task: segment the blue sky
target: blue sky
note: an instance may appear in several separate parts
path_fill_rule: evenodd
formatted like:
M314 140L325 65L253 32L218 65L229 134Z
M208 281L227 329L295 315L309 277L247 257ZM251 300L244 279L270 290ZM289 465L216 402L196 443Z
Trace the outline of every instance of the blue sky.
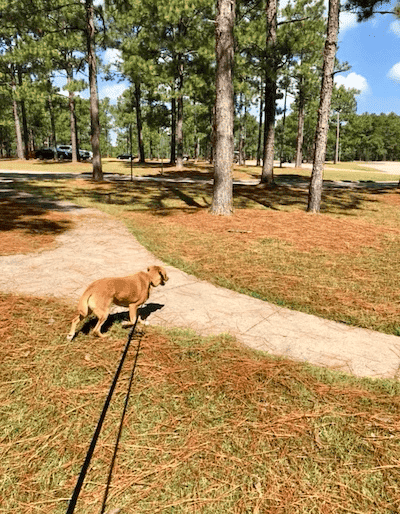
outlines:
M390 14L380 14L365 22L358 23L355 15L342 12L337 56L340 61L348 61L352 69L346 73L337 75L335 79L338 84L342 84L346 87L354 87L362 91L357 97L357 110L359 114L366 112L379 114L393 112L400 115L400 21ZM387 11L391 10L397 2L392 0L391 4L385 4L379 9Z

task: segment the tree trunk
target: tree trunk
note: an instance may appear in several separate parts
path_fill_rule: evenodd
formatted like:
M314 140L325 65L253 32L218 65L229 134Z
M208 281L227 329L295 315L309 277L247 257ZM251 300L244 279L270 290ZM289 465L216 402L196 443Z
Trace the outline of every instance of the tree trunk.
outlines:
M17 155L18 159L24 159L24 154L22 136L20 123L18 110L18 106L17 102L15 98L14 97L12 101L13 109L14 121L15 127L16 139ZM15 88L15 85L12 87Z
M261 80L260 87L260 97L259 118L258 143L257 150L256 165L260 167L261 161L261 145L263 126L263 102L264 94L262 82L262 78Z
M233 187L232 172L234 149L234 139L233 135L234 121L234 112L233 89L232 72L234 53L234 41L233 32L235 16L235 0L217 0L217 12L215 29L216 75L215 126L214 178L213 195L210 212L215 215L230 215L233 211Z
M103 176L100 146L100 132L99 109L99 103L97 91L97 65L94 44L95 31L94 22L94 17L93 0L85 0L86 14L86 28L87 46L89 73L90 101L91 133L91 140L93 156L93 171L92 176L94 181L103 181Z
M315 147L312 172L308 200L308 212L316 213L320 211L323 182L323 171L326 153L327 140L331 99L333 87L333 75L335 59L337 47L337 39L339 23L340 0L329 0L329 8L327 34L324 51L323 74L322 79L321 90L314 147Z
M239 98L239 110L238 115L239 121L238 154L238 161L239 165L245 165L244 147L245 143L244 130L244 122L245 118L242 114L243 110L243 95L244 94L240 93Z
M73 91L68 91L69 108L70 116L70 136L72 151L72 162L77 162L78 160L77 135L77 131L75 109L75 99ZM67 84L69 85L72 81L73 77L73 73L71 68L69 65L66 70L67 76Z
M275 54L277 21L277 0L268 0L266 8L266 29L267 33L266 40L266 53L267 51L265 82L265 109L263 163L261 178L261 183L265 183L270 185L274 184L273 166L274 154L275 122L276 98L276 75L277 75Z
M12 100L12 104L14 121L16 140L16 145L17 155L18 159L24 159L24 155L22 135L19 114L18 103L16 97L16 88L17 90L15 79L15 71L13 67L11 70L11 78Z
M55 149L54 154L54 160L58 160L57 152L56 149L57 145L57 141L55 123L54 109L53 106L51 88L51 82L49 78L48 80L48 105L50 118L51 128L51 135L50 146Z
M280 166L282 169L283 160L285 156L283 154L285 139L285 132L286 120L287 100L287 92L288 86L285 87L284 102L283 118L282 123L282 132L280 148Z
M138 137L139 163L145 163L145 155L143 142L142 127L141 101L141 91L140 84L135 83L135 91L136 113L137 129Z
M179 72L178 81L178 87L177 110L177 119L176 132L177 154L177 163L176 161L177 168L182 169L183 167L183 67L182 58L179 54L178 59L178 68Z
M176 161L176 100L174 96L171 100L171 144L170 159L170 163L171 165L175 165Z
M338 163L339 161L339 151L340 131L340 114L338 110L337 113L337 119L336 138L335 153L334 164Z
M25 100L21 99L20 103L22 122L22 126L23 130L22 130L24 149L24 158L28 161L30 153L29 148L29 135L27 119ZM19 85L22 86L22 76L20 70L18 73L19 83Z
M303 159L303 149L304 131L305 109L305 99L303 87L303 78L301 78L299 87L298 108L298 123L296 145L296 162L295 164L296 168L301 168Z

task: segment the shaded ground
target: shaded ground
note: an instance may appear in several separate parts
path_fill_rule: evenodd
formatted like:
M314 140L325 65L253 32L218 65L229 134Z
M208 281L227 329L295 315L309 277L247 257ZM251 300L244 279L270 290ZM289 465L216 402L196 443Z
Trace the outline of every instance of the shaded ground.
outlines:
M0 198L0 255L5 255L23 253L45 249L49 248L54 245L57 236L73 227L73 222L65 213L54 211L56 205L44 201L32 203L31 198L17 198Z

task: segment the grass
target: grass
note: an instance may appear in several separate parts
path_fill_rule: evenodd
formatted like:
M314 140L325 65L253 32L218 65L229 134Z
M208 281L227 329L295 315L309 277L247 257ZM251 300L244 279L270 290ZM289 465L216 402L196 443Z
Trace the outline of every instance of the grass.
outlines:
M212 191L209 183L111 182L98 184L82 179L38 180L20 181L16 187L51 198L65 199L86 206L97 207L124 221L140 242L168 264L176 266L205 280L281 305L345 323L400 336L400 305L399 301L400 267L398 257L400 250L400 197L397 189L391 186L361 187L357 189L325 187L321 215L306 215L307 191L295 175L291 177L291 185L287 185L288 175L275 188L270 190L254 185L235 185L235 215L229 218L210 216L208 212ZM168 177L208 174L196 169L179 172L173 169L165 172Z
M6 197L0 200L0 210L1 226L0 239L1 243L0 248L0 256L21 253L29 253L41 250L49 249L55 245L56 237L65 231L71 228L73 224L72 220L64 213L49 211L47 205L33 204L25 198L18 201L13 200Z
M111 486L107 510L120 508L122 513L273 513L367 513L391 514L400 510L400 387L398 381L358 379L326 370L271 357L243 348L224 335L202 339L190 331L147 329L143 338L129 407ZM0 405L0 512L17 512L21 514L64 513L73 489L126 338L126 333L117 322L110 326L106 341L81 333L72 344L64 340L72 308L57 301L1 294ZM128 378L134 357L133 347L125 366L77 506L77 511L86 514L99 513Z

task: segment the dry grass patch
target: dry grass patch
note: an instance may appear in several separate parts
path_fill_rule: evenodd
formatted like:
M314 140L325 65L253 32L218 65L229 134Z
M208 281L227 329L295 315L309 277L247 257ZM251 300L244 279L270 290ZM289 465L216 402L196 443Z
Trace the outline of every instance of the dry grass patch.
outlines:
M39 205L19 200L10 200L4 199L0 201L0 216L2 220L0 227L0 255L6 255L31 252L51 248L54 244L55 240L58 235L72 227L72 220L65 214L48 210Z
M289 212L261 210L238 210L233 217L226 218L212 216L204 210L194 212L174 212L168 211L168 215L130 212L125 214L129 225L140 240L164 260L204 279L270 301L296 309L352 324L396 334L399 333L400 305L400 264L397 256L400 249L400 232L390 226L384 227L362 220L356 221L324 215L312 216L299 211Z
M140 512L152 514L163 512L214 514L225 513L308 513L370 512L386 514L399 511L400 505L400 389L397 381L361 380L281 359L274 359L243 348L224 336L203 339L190 332L148 329L143 338L133 389L109 496L108 509L120 508L122 513ZM72 344L65 341L71 309L59 302L3 294L0 300L0 330L2 341L0 349L0 453L0 512L64 514L126 338L126 333L117 325L113 325L105 341L80 334ZM86 514L99 513L128 379L134 356L131 350L108 415L76 510Z
M400 262L398 258L400 251L400 211L394 203L398 195L391 189L366 189L326 188L323 197L323 213L315 215L306 214L307 190L297 186L279 186L271 190L253 186L235 186L235 215L229 218L213 217L206 212L213 192L210 184L161 183L149 181L99 185L89 182L64 181L59 183L36 183L22 186L30 191L35 189L41 194L77 202L84 206L97 207L112 215L124 220L139 241L166 263L180 268L210 282L294 309L350 324L394 334L400 335Z
M384 230L375 224L364 221L353 221L346 219L340 219L326 215L313 216L301 211L292 212L261 210L256 212L252 209L242 209L236 211L234 216L228 217L213 216L203 209L196 212L177 212L166 217L160 216L157 221L163 225L176 225L188 230L194 230L216 235L228 235L232 239L249 244L257 240L265 238L273 238L283 241L304 252L319 249L337 253L357 252L363 248L372 248L381 249L384 242L386 234L400 235L400 230L386 228Z

